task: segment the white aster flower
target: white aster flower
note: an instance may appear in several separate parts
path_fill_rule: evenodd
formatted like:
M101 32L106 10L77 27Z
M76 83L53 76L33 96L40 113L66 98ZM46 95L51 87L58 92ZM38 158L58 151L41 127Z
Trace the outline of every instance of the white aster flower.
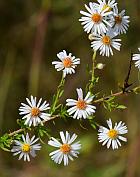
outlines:
M111 24L104 18L111 14L113 13L106 10L108 9L102 10L103 7L102 6L98 6L98 9L95 4L95 3L90 2L89 4L89 8L86 4L85 7L86 8L88 12L81 11L79 12L83 15L85 15L78 20L81 21L85 32L90 33L90 32L95 34L99 34L104 33L108 30L107 26L110 26L111 28Z
M136 68L137 66L140 71L140 54L133 54L133 56L132 60L136 61L135 62L135 66ZM138 49L140 53L140 48L138 48Z
M116 0L97 0L100 5L101 7L102 5L102 10L113 11L114 13L114 11L117 7L117 5Z
M64 78L67 74L71 74L75 73L75 68L76 68L79 63L80 65L80 59L75 57L74 55L73 57L71 53L67 54L67 53L64 49L63 52L58 53L57 56L61 61L55 61L51 63L54 65L55 65L55 69L58 71L59 71L63 70L63 74Z
M24 160L25 161L30 161L30 156L29 156L30 154L33 158L34 157L36 156L36 152L34 151L37 151L41 149L41 145L38 143L39 144L35 144L39 139L38 137L36 140L34 135L30 140L28 133L26 134L26 138L23 134L22 137L23 142L22 142L15 140L14 139L15 144L16 145L12 147L11 153L12 151L14 156L19 154L19 159L17 160L20 160L23 156Z
M68 165L69 161L69 159L72 160L74 160L73 157L78 157L79 152L77 152L81 149L81 145L79 141L75 143L72 143L76 140L77 136L76 134L73 134L71 138L70 135L66 130L66 134L65 136L63 132L60 132L60 136L62 141L62 143L61 143L56 139L52 137L51 140L48 141L48 144L54 147L60 148L59 149L54 151L49 154L50 155L52 160L56 163L59 164L63 161L64 162L64 166Z
M113 29L110 28L107 32L106 34L103 34L95 36L93 40L95 40L91 42L91 46L95 51L100 50L100 55L109 57L111 53L112 56L113 54L113 52L112 47L119 51L120 51L120 48L121 44L119 42L122 40L120 39L114 39L114 36L115 38L117 34L115 33Z
M43 112L50 109L49 105L45 100L41 105L42 99L41 97L38 102L39 103L37 103L36 97L31 96L31 100L30 101L27 97L26 100L28 104L29 105L22 103L21 102L22 107L21 105L19 109L20 113L18 114L22 115L26 115L22 117L22 119L26 119L25 124L26 125L27 125L31 126L33 123L33 126L37 126L39 124L43 124L42 120L46 121L50 119L50 114L46 113L47 112Z
M126 32L128 29L130 20L129 22L129 16L125 16L125 10L122 10L119 14L118 9L116 9L113 16L112 15L111 21L110 21L113 27L115 32L119 34L127 33Z
M69 115L75 114L73 116L74 119L78 118L77 119L85 118L83 119L85 119L89 116L93 114L94 112L95 114L95 111L96 107L92 105L91 104L92 101L94 96L93 95L92 97L90 92L89 91L84 99L83 97L83 92L81 88L79 89L77 89L78 99L78 100L71 99L67 99L66 102L67 102L66 105L68 106L72 106L71 108L66 111L70 114Z
M112 144L112 149L115 150L113 149L118 149L119 146L121 146L120 140L126 142L127 142L127 139L121 135L128 133L127 126L126 127L124 122L123 124L121 120L119 123L115 123L114 129L113 127L111 119L110 118L107 122L109 129L105 127L101 126L100 127L98 131L99 131L99 132L98 136L99 142L101 142L103 146L106 144L107 144L107 148L109 148Z

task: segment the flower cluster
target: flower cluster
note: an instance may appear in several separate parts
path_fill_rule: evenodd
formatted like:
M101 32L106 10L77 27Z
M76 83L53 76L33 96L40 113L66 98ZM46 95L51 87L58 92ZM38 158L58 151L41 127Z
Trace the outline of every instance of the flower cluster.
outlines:
M90 1L89 5L85 5L87 12L83 11L79 12L83 15L79 20L83 26L85 32L93 34L92 35L92 39L91 46L95 51L99 50L101 55L109 57L111 53L113 56L113 52L112 47L119 51L120 51L120 47L121 45L120 43L121 39L117 38L116 37L121 34L125 33L128 29L129 25L129 16L125 16L125 9L120 12L119 12L117 4L115 0L97 0L98 2L99 3L91 2Z
M78 157L79 151L81 148L81 146L80 141L74 143L75 139L76 141L77 135L74 133L71 137L70 134L67 130L66 133L65 133L61 131L60 134L61 139L62 143L57 140L57 139L53 137L52 136L48 142L49 145L55 147L59 149L50 153L51 158L55 163L60 164L61 164L62 160L64 162L64 166L68 165L69 161L70 160L74 161L73 157ZM110 118L107 122L109 129L106 128L102 126L99 127L99 135L98 133L99 138L99 142L103 142L103 144L104 146L107 142L107 147L108 149L112 143L112 149L118 149L118 145L121 146L121 144L119 140L125 141L126 142L128 140L120 135L125 134L128 132L127 128L124 123L120 122L118 124L116 123L114 129L112 126L112 122ZM26 161L30 161L30 155L33 157L37 156L36 155L36 151L37 151L41 149L41 147L40 143L35 144L39 139L34 136L31 138L30 139L28 132L25 137L22 133L22 142L17 140L14 140L14 144L15 144L11 150L12 153L13 151L13 155L19 155L19 160L23 158L25 162Z
M74 142L78 136L74 133L71 137L69 132L67 130L65 133L61 131L60 133L61 141L63 142L59 142L56 138L52 137L50 139L48 142L49 145L58 148L58 150L56 150L50 153L51 158L55 163L60 164L63 160L64 166L68 165L69 161L70 160L74 160L73 157L78 157L79 151L81 147L80 141L76 142ZM49 120L51 120L51 116L50 114L45 112L45 111L50 109L49 105L45 100L41 105L42 99L41 97L38 102L36 97L31 96L31 99L26 98L28 105L24 103L21 103L21 105L19 109L20 113L19 114L25 116L21 119L26 119L24 122L25 125L31 127L32 125L34 126L38 126L39 124L43 125L43 123ZM73 117L71 118L77 119L81 119L81 118L85 119L95 113L96 107L92 105L92 102L94 97L89 91L87 94L84 99L83 92L83 91L81 88L77 89L78 98L77 100L71 99L67 99L66 101L66 105L69 106L73 106L67 110L68 114ZM109 129L106 128L102 126L99 127L99 135L98 133L99 138L99 142L103 142L103 145L107 144L107 148L109 148L112 143L112 149L117 149L119 145L120 147L121 145L120 140L124 141L128 140L120 135L125 134L128 132L127 128L124 123L120 122L118 124L116 123L114 128L113 128L111 119L107 121L109 128ZM11 150L12 151L14 156L19 154L19 160L23 158L25 162L26 161L30 161L30 155L35 158L36 154L36 150L37 151L41 149L41 147L40 143L36 144L35 144L39 139L40 138L35 138L35 134L32 138L30 138L28 132L25 137L23 133L22 135L22 141L14 140L14 144L15 144Z
M79 150L81 149L81 145L79 141L75 143L72 143L76 140L77 136L76 134L73 134L71 138L70 135L66 130L66 134L65 136L64 132L60 132L60 138L61 136L62 143L61 143L56 139L52 137L51 138L48 142L49 145L59 148L59 150L54 151L50 153L50 155L52 159L56 163L60 164L62 161L63 159L65 167L67 164L68 166L68 160L74 160L73 157L78 157L77 154L79 154ZM36 144L35 143L40 139L38 138L35 139L35 136L34 136L30 139L28 132L25 137L22 133L22 142L15 140L14 141L15 144L11 150L12 151L14 156L19 154L19 156L18 160L22 159L23 157L24 161L30 161L30 155L33 157L37 156L36 155L36 151L40 150L41 148L41 147L40 143Z
M53 113L59 108L64 109L65 114L66 118L70 117L74 119L81 120L81 119L90 121L93 117L96 111L96 106L93 104L101 100L105 101L114 98L114 94L109 96L106 100L104 96L95 102L95 95L99 94L94 94L92 89L86 87L86 92L80 88L76 88L77 94L77 99L72 99L70 98L66 99L65 107L58 103L60 98L64 91L62 87L66 77L69 74L74 74L76 68L80 63L80 59L67 52L64 50L57 54L57 56L60 61L53 61L52 63L57 71L62 71L62 79L59 86L58 85L56 96L55 94L53 98L52 105L51 107L47 101L42 101L41 97L37 102L37 98L32 96L30 98L26 98L26 103L22 103L19 109L19 113L22 117L24 126L24 128L19 131L32 130L37 130L35 129L42 126L46 129L44 123L48 121L53 119ZM122 40L115 37L124 33L128 30L129 24L129 16L125 16L125 10L123 10L119 13L117 4L115 0L97 0L97 3L91 2L87 5L85 5L87 12L81 10L80 13L84 16L78 21L81 21L85 32L90 33L92 39L91 46L95 51L99 50L101 55L109 57L111 53L112 56L113 54L112 46L115 50L120 50L120 41ZM49 145L54 147L58 149L48 154L55 163L60 164L63 162L64 166L68 165L70 160L74 160L74 157L78 157L79 151L81 149L81 145L80 141L75 142L78 136L74 133L71 135L67 130L66 132L60 131L60 141L52 136L48 141L48 145ZM123 136L128 133L127 125L121 121L113 126L112 120L110 118L107 122L108 128L97 124L98 132L98 139L103 145L107 145L107 149L108 148L112 147L113 150L118 149L121 145L121 141L127 142L127 138ZM25 162L26 161L30 161L30 156L35 157L37 151L41 150L41 144L35 142L39 141L39 138L35 138L35 135L30 138L28 133L21 135L21 139L17 139L13 141L13 146L11 150L14 156L19 154L19 160L23 158ZM92 75L92 79L87 85L93 84L97 80L94 76L94 69L103 69L104 65L105 64L99 63L94 67L93 65ZM140 54L133 54L132 60L136 61L134 65L140 69ZM58 113L57 117L62 115ZM125 106L120 105L121 108ZM114 107L114 101L113 104Z

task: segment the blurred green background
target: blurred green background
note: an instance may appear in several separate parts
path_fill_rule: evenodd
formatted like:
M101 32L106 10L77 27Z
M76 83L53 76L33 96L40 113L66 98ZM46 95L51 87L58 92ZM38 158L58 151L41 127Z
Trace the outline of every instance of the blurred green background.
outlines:
M24 102L26 97L32 94L47 100L51 103L52 96L55 92L61 76L61 72L57 72L50 63L57 58L56 55L61 50L65 49L81 59L81 64L77 70L76 75L68 76L66 82L64 95L61 101L65 103L66 98L72 98L76 97L76 88L84 88L89 78L86 69L86 65L91 63L92 52L88 36L84 31L79 21L80 15L79 11L84 9L84 3L88 3L88 0L0 0L0 92L0 135L6 132L12 131L18 128L16 121L20 117L17 112L21 102ZM40 152L38 152L38 156L29 163L17 160L17 157L13 157L11 153L4 152L0 151L0 177L54 177L58 176L63 177L140 177L140 115L139 105L140 101L140 95L130 95L119 98L120 103L124 104L129 108L124 111L114 111L110 113L104 109L101 105L97 105L96 120L98 123L105 124L105 120L110 117L115 121L122 120L127 123L129 131L128 136L128 143L124 144L119 150L115 151L107 149L98 143L96 130L92 129L87 121L80 122L86 129L79 126L79 121L73 120L66 121L62 120L55 120L55 125L51 122L46 125L52 129L52 136L57 137L60 130L66 130L77 133L82 144L82 149L79 157L67 167L63 167L63 165L57 165L52 162L48 155L52 149L45 144ZM126 9L126 14L131 17L131 21L129 30L127 34L121 36L122 40L122 45L121 52L115 51L114 56L109 58L97 56L97 61L105 63L106 67L101 71L95 73L100 76L100 80L95 92L100 91L100 97L104 94L109 95L111 90L115 93L119 90L117 86L122 84L127 74L131 52L137 52L137 49L140 45L140 0L118 0L119 10ZM138 71L133 65L130 80L133 86L138 85ZM48 140L46 137L46 144Z

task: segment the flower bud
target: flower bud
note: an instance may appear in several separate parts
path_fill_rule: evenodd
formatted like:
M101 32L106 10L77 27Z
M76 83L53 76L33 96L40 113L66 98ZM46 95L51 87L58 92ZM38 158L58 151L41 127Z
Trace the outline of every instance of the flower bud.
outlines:
M90 34L89 34L88 38L91 42L94 38L94 35L92 33Z
M102 63L98 63L96 67L97 69L102 70L105 66L106 65Z

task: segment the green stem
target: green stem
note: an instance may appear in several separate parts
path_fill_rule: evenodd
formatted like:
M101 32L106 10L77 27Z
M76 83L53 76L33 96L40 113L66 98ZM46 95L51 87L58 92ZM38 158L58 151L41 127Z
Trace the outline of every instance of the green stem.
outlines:
M54 100L53 101L51 110L51 114L53 114L55 112L57 104L59 100L59 98L63 95L61 94L63 90L63 88L65 81L63 74L62 73L62 77L57 89L56 95Z
M91 81L89 82L91 82L89 86L89 90L92 94L92 90L94 86L95 74L95 63L96 55L96 51L94 51L92 58L92 70Z

